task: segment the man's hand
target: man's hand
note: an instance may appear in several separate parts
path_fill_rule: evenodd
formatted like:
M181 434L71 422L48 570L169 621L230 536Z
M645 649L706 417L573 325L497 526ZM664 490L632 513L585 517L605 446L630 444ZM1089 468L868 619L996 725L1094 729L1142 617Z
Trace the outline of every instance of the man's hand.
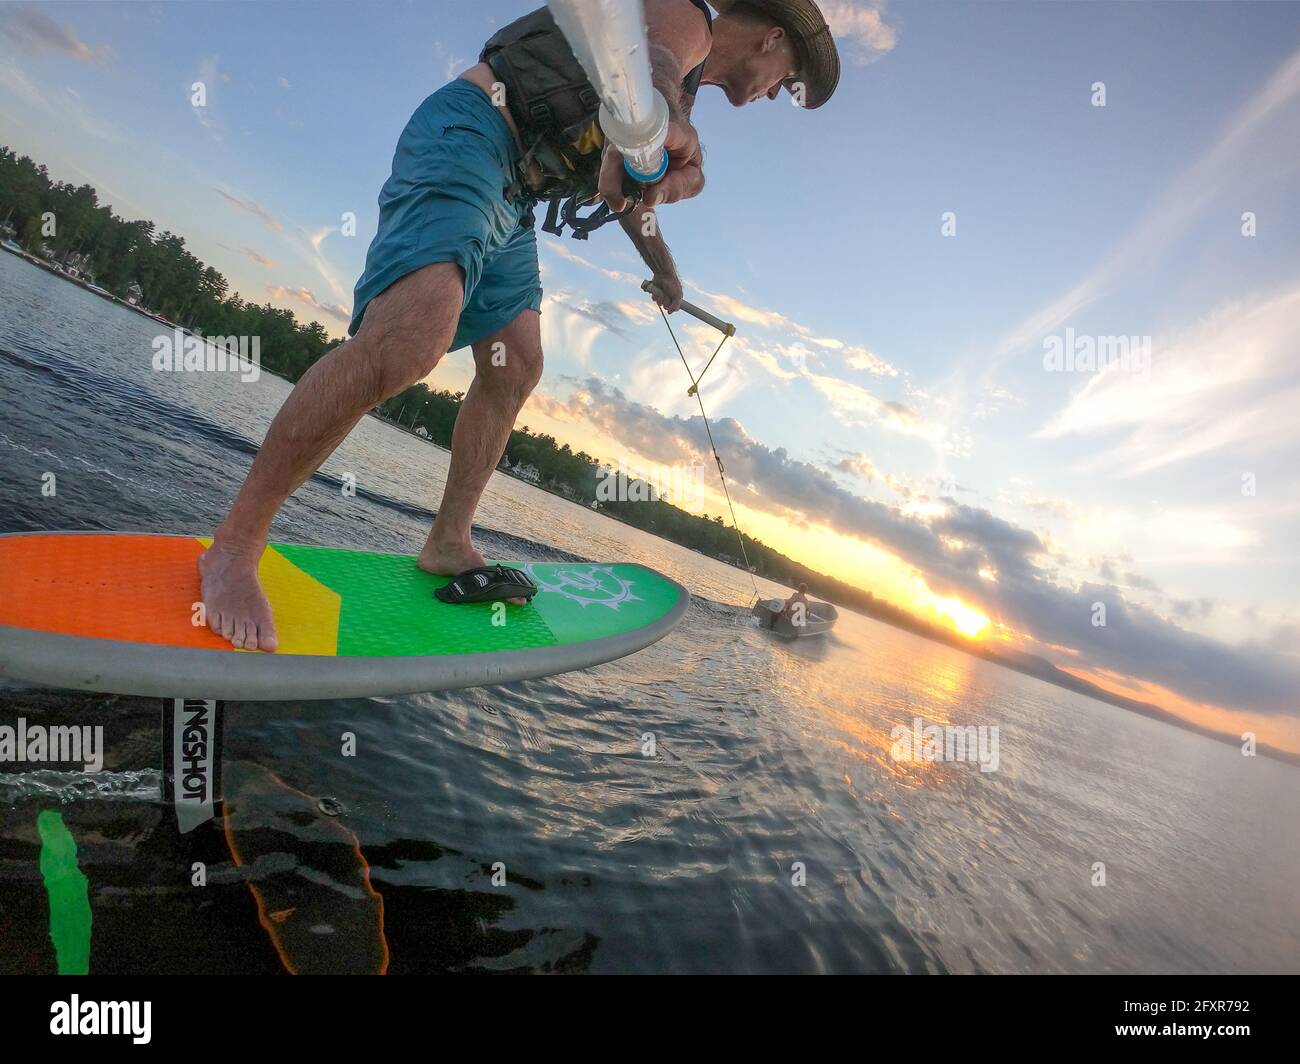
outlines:
M703 189L702 153L697 133L691 124L675 121L670 121L665 146L669 156L668 170L661 180L645 189L642 201L647 208L694 197ZM598 184L600 198L606 202L612 211L619 212L627 207L627 199L623 193L624 161L622 154L611 145L607 143Z
M679 276L674 272L656 272L652 279L648 290L656 302L665 312L671 313L681 308L684 295L683 289Z

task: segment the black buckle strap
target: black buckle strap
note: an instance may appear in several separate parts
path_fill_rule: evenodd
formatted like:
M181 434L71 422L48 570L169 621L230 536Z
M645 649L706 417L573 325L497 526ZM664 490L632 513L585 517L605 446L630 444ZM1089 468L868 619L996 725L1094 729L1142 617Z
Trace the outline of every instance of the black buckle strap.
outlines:
M590 233L613 221L626 217L641 205L640 185L630 192L625 184L624 191L629 199L628 207L619 212L612 212L607 203L600 202L586 217L578 213L583 204L576 195L567 199L555 198L549 200L546 220L542 226L543 231L559 236L566 225L573 231L569 234L573 239L586 240Z

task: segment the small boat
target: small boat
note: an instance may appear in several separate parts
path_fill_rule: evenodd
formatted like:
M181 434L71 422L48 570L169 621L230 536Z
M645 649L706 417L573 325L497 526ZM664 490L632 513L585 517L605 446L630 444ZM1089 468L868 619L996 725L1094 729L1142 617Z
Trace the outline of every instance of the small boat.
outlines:
M759 618L759 626L787 638L800 638L825 634L832 629L838 618L838 611L832 604L809 600L803 625L796 625L791 617L783 613L785 601L781 599L761 600L753 606L752 614Z

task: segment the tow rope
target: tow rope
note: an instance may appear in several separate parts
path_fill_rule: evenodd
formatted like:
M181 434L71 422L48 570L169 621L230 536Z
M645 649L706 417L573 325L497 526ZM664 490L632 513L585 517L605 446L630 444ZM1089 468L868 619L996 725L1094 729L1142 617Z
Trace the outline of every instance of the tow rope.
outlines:
M724 462L719 454L699 388L700 382L728 340L735 335L735 325L723 322L688 303L683 303L682 310L722 331L723 338L697 377L692 371L667 315L660 305L658 309L691 382L687 394L697 400L712 452L739 544L742 560L754 590L754 602L762 598L758 588L744 543L744 537L739 525L727 482ZM649 291L651 282L646 281L642 286L643 290Z

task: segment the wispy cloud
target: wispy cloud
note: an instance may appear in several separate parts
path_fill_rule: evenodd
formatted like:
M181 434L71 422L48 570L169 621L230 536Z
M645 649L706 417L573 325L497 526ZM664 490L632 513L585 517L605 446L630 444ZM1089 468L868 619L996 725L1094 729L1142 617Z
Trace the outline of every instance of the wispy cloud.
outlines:
M231 205L255 217L273 231L282 234L286 232L286 226L271 212L254 201L250 199L236 195L217 186L215 190Z
M250 248L243 246L239 250L250 259L259 265L269 269L277 268L278 264L273 259L261 254Z
M468 60L451 51L442 42L435 42L433 49L435 67L435 71L442 81L450 81L473 64Z
M1264 450L1300 444L1300 342L1295 329L1300 317L1300 288L1299 284L1279 294L1230 304L1180 335L1154 340L1151 370L1137 376L1116 366L1091 378L1038 433L1039 438L1056 438L1072 434L1111 434L1112 445L1094 449L1077 467L1084 472L1102 468L1130 476L1217 451L1249 450L1253 456Z
M214 139L221 140L224 134L224 125L216 109L218 97L217 89L220 84L229 82L230 78L219 69L220 56L210 56L203 59L191 84L185 87L187 99L191 99L193 92L193 84L198 83L204 87L203 103L199 106L191 101L190 110L200 124Z
M71 26L53 20L37 8L23 5L13 8L5 19L0 22L0 31L26 55L54 55L90 64L107 62L114 57L113 50L107 44L91 45L83 42Z
M76 93L70 90L64 93L46 92L34 83L11 61L0 57L0 88L17 98L25 106L56 121L70 126L85 135L114 144L128 143L128 139L112 124L94 115L84 107Z
M281 299L292 299L310 307L316 311L340 321L346 323L350 320L350 313L348 308L340 304L329 304L321 302L308 288L290 288L283 286L267 286L266 290L272 298Z
M321 227L308 236L308 243L311 249L311 261L335 298L341 301L350 300L352 295L352 286L342 280L324 253L323 246L327 238L339 232L339 227L330 225Z
M990 375L1006 360L1029 351L1040 353L1042 339L1065 326L1081 309L1117 287L1125 277L1149 271L1200 216L1217 203L1222 188L1232 187L1241 173L1260 168L1260 157L1271 157L1277 145L1295 146L1300 140L1300 50L1295 51L1279 66L1264 84L1223 126L1217 138L1197 161L1171 183L1166 192L1098 266L1063 293L1019 322L997 342L987 371ZM1293 152L1289 165L1295 165Z

